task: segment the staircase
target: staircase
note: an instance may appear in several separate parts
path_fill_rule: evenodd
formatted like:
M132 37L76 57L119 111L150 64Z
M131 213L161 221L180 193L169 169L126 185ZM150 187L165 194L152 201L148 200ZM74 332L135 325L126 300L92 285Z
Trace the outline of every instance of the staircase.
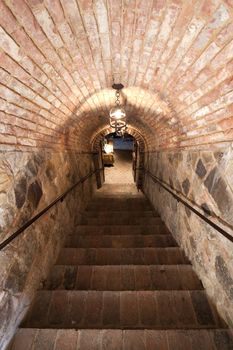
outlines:
M233 342L229 331L208 299L201 283L194 272L189 262L159 217L154 212L145 197L130 187L105 185L96 195L83 216L74 233L67 238L66 244L42 289L38 291L33 305L26 318L18 331L10 348L12 350L126 350L226 350L233 349Z

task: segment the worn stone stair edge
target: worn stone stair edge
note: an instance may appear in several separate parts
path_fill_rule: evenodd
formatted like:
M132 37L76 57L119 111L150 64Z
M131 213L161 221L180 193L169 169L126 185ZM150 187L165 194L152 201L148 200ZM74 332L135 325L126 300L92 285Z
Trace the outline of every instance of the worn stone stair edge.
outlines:
M54 350L92 350L93 347L96 350L132 350L132 345L134 350L139 350L138 346L140 346L140 350L153 350L157 349L170 350L177 349L177 342L182 349L189 350L232 350L233 344L229 331L220 329L212 330L168 330L164 331L158 330L127 330L105 329L100 330L96 329L89 330L89 329L76 330L71 328L69 329L31 329L25 328L18 331L14 340L7 350L34 350L36 345L41 349L46 350L45 345ZM67 343L70 346L67 348Z
M98 218L103 217L111 215L111 217L117 216L116 217L123 215L125 217L127 217L129 215L132 217L146 218L147 217L156 218L160 218L160 216L155 212L151 210L138 211L138 210L133 211L121 210L112 210L111 213L109 211L103 210L98 210L98 212L95 211L97 210L86 210L81 214L86 218L93 218L91 217ZM91 215L96 215L94 216L89 216Z

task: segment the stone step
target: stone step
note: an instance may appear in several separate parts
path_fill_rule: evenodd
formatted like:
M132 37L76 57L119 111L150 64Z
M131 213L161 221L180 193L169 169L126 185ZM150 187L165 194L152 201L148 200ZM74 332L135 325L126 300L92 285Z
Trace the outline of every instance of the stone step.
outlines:
M80 330L68 329L19 329L9 350L100 350L233 350L233 341L232 336L229 331L224 329L194 330L123 330L105 329L101 330L95 329L84 329Z
M97 195L99 196L94 195L91 201L95 203L101 202L108 203L116 202L123 203L127 203L131 202L138 203L150 203L150 202L145 196L141 195L126 195L128 196L122 195L108 195L110 196L102 195L104 196Z
M182 264L189 264L189 262L185 255L181 249L177 247L169 247L167 248L88 248L63 248L57 260L57 265L127 265L159 265L163 264L167 265Z
M71 291L57 290L55 291L41 291L37 292L34 304L31 309L26 319L23 323L23 327L38 328L84 328L89 329L93 328L136 329L142 329L146 328L155 329L179 329L226 328L225 324L219 317L214 307L208 300L204 291L113 291Z
M120 210L114 211L113 209L110 213L109 210L97 210L99 211L93 210L87 210L82 214L87 218L106 218L104 217L111 218L120 218L124 219L131 218L135 218L154 217L159 217L157 213L151 210L131 211L133 210L129 211L125 210L125 211Z
M115 199L125 200L130 199L130 200L134 199L139 200L137 199L143 200L147 200L145 196L142 194L136 194L138 193L132 194L126 194L128 195L118 193L112 194L114 193L108 193L103 194L94 194L92 198L92 199L96 200L100 199L101 200L109 199L117 200Z
M103 210L111 212L112 211L120 211L124 210L131 211L144 211L142 210L149 211L147 210L151 211L153 209L152 208L149 202L141 202L135 203L134 201L130 202L121 202L123 203L113 201L109 203L99 202L92 202L88 205L87 210Z
M85 216L81 218L80 223L82 225L93 225L97 226L104 225L153 225L163 224L162 220L158 217L135 217L137 216L131 217L130 215L127 217L121 217L120 215L112 217L111 215L108 215L108 217L103 217L93 218L85 217Z
M75 232L73 232L82 235L84 234L89 235L87 234L94 235L133 235L131 234L137 235L141 234L142 235L147 234L151 235L152 234L168 234L169 232L165 225L163 224L159 224L155 225L145 225L141 226L137 225L104 225L100 226L92 225L76 225Z
M178 245L175 240L171 234L164 235L158 235L160 234L154 235L100 235L102 236L94 235L79 235L68 235L66 242L66 247L71 247L76 248L74 247L85 248L97 248L101 247L110 248L125 248L162 247L174 247Z
M104 183L102 187L93 193L96 195L105 195L103 196L109 195L113 196L118 195L122 195L126 196L130 195L137 195L144 196L143 192L137 189L135 183L126 183L128 184L116 183L112 184L108 183Z
M50 290L60 289L67 290L97 290L108 291L139 290L202 290L203 288L200 281L190 265L149 265L145 266L135 265L117 265L113 266L109 265L101 266L85 266L55 265L48 279L44 282L43 289Z
M129 183L125 184L119 183L110 184L108 183L104 183L102 187L96 191L95 190L95 195L101 195L105 196L110 194L112 196L119 195L128 196L135 195L139 195L144 196L143 192L139 191L138 190L135 185L134 183L130 184Z

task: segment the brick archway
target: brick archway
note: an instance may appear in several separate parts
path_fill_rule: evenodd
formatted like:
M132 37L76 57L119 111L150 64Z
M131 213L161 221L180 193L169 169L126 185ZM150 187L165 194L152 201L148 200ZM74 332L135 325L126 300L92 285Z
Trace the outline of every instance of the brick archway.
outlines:
M134 137L137 142L138 142L141 152L145 152L147 148L147 144L145 139L138 130L129 126L128 125L127 132L128 134ZM94 136L91 141L92 148L93 150L97 150L99 146L100 141L107 135L111 133L112 133L112 129L110 127L106 127L101 130L98 131Z

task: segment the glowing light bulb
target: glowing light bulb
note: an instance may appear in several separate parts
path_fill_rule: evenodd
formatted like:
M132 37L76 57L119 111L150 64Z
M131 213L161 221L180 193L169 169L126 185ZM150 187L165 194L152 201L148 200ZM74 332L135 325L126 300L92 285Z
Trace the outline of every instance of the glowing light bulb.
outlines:
M110 118L117 120L124 119L126 116L126 114L123 108L121 107L115 107L111 109L110 114Z
M113 153L113 145L111 144L105 144L104 149L105 153L110 154L108 153Z

